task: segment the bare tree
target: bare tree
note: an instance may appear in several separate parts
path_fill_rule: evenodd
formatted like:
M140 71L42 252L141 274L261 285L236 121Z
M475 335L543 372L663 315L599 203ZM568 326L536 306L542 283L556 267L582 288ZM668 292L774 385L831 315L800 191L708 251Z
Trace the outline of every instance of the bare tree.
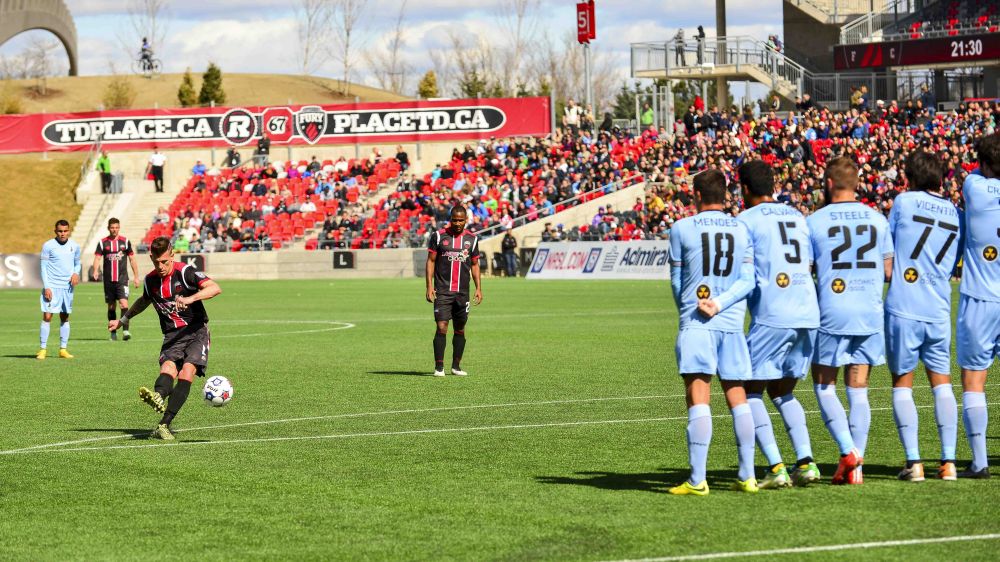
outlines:
M544 82L550 85L557 98L564 101L571 98L579 102L584 98L585 90L583 49L577 44L575 32L568 32L557 44L547 36L533 46L529 73L532 83L537 86ZM603 108L611 105L617 86L623 78L615 65L611 55L592 46L592 74L595 108L595 115Z
M127 8L129 25L119 29L118 38L129 60L137 60L143 38L147 39L154 50L162 47L165 42L169 25L168 0L129 0Z
M61 46L57 41L35 37L31 41L24 55L27 65L28 77L36 79L35 89L39 95L47 95L47 77L55 74L57 65L54 61L54 56Z
M525 61L521 59L534 41L537 30L537 14L540 4L540 0L509 0L500 4L497 10L497 18L504 37L508 38L509 44L503 51L500 73L502 89L508 95L516 92L518 84L526 81L523 71L526 66Z
M333 29L336 42L335 46L336 52L334 58L341 63L343 71L342 91L345 95L349 93L349 84L350 74L356 55L356 51L360 49L363 37L358 27L367 7L368 0L336 0L333 21Z
M402 0L394 28L383 51L368 51L365 56L368 63L374 70L375 77L381 88L400 94L404 91L409 73L413 69L403 60L401 51L405 41L405 31L404 27L406 0Z
M330 0L298 0L295 6L295 14L299 47L298 56L301 70L303 74L310 75L316 71L329 59L330 53L323 43L328 33L334 14L334 3Z

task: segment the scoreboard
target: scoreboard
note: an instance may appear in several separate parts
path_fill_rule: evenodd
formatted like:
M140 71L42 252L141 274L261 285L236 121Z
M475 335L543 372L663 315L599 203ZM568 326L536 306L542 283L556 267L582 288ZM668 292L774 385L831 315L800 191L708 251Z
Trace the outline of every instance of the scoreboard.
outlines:
M1000 59L1000 33L992 33L916 40L903 40L853 45L839 45L834 47L834 66L837 71L860 69L878 69L890 67L924 66L933 64L950 63L960 65L976 62Z

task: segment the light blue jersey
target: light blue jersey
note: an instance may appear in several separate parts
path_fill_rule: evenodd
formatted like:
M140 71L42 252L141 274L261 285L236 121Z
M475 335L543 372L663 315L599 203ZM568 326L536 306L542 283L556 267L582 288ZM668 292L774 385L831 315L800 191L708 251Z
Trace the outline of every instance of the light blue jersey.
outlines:
M828 334L845 335L862 335L881 334L884 328L883 311L884 259L893 257L894 248L887 221L880 213L858 202L830 203L807 218L809 226L817 277L820 318L820 330Z
M754 252L756 286L749 299L749 308L753 324L779 328L819 328L820 317L815 286L811 275L812 251L808 226L801 212L784 204L769 202L757 205L741 213L737 219L747 226Z
M41 274L44 288L51 289L70 289L70 279L73 274L81 275L81 251L79 245L70 239L65 244L61 244L54 238L44 243L41 253Z
M963 195L965 203L963 268L960 293L979 300L995 302L1000 302L1000 178L987 179L976 170L965 178L963 189Z
M959 254L960 238L960 218L958 209L948 200L925 192L905 192L896 197L889 218L889 228L896 250L892 278L885 304L888 312L903 318L951 325L951 290L950 279Z
M746 309L745 298L753 288L753 249L746 226L734 218L720 211L707 211L679 220L673 226L670 239L671 247L670 256L672 268L671 282L680 315L680 329L691 328L742 333ZM705 319L697 310L698 300L704 298L718 299L721 311L710 319Z

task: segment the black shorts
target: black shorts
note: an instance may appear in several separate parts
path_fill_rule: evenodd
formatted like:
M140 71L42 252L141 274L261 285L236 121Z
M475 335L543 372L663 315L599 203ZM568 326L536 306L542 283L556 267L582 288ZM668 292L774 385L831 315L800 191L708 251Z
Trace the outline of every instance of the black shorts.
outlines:
M470 301L468 295L453 293L449 294L438 294L434 302L434 313L435 321L447 321L451 320L462 321L467 321L470 307Z
M110 282L105 279L104 286L105 302L109 304L122 299L128 300L129 294L128 281Z
M208 326L204 325L192 330L182 330L178 333L165 337L159 358L159 362L161 366L168 361L172 361L179 371L186 362L195 366L197 376L205 376L210 346L210 335Z

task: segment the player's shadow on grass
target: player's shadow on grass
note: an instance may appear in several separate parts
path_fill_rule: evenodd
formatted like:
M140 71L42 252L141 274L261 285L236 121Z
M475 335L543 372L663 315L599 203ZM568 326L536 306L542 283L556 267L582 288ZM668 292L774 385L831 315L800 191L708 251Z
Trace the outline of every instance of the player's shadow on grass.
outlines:
M632 490L663 493L687 479L689 475L689 469L661 468L658 472L638 473L623 473L596 471L577 472L574 476L536 476L536 480L541 483L548 484L580 485L609 490ZM735 481L736 470L707 470L707 479L715 486L726 486Z
M8 358L31 359L36 359L36 356L33 354L6 354L1 357Z
M119 433L123 435L130 435L134 438L147 438L151 433L149 428L88 428L79 428L72 431L81 432L92 432L115 433Z
M403 370L387 370L383 371L369 371L368 374L375 375L391 375L414 376L433 376L432 373L425 371Z

